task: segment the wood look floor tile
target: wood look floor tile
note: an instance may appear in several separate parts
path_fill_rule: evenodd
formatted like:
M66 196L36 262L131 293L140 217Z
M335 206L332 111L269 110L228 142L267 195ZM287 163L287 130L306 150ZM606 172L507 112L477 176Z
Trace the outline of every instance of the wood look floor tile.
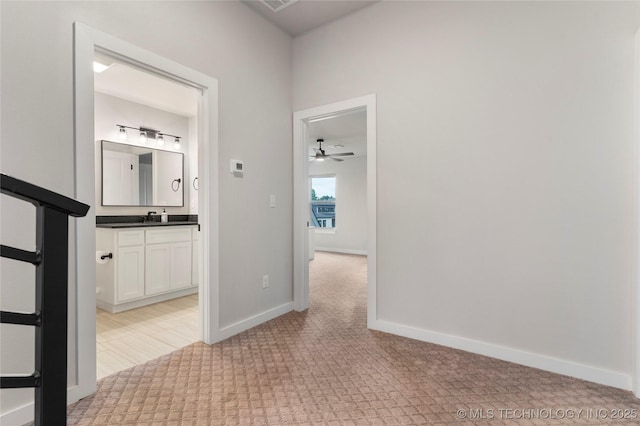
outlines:
M96 344L98 377L100 378L148 361L199 341L199 330L198 295L196 294L113 314L97 308L96 321Z

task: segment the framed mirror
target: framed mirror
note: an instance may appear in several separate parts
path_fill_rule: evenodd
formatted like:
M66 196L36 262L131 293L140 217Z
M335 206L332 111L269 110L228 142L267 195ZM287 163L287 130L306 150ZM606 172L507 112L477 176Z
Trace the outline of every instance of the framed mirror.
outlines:
M138 146L102 140L101 145L102 181L102 206L119 206L182 207L184 203L184 155L181 153L142 146Z

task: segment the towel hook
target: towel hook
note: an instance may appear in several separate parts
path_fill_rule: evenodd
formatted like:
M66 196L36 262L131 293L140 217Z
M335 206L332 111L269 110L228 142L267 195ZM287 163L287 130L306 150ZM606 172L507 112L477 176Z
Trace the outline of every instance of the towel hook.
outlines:
M173 180L171 186L172 191L176 192L178 191L180 187L181 179L179 178ZM173 185L176 183L177 181L177 185Z

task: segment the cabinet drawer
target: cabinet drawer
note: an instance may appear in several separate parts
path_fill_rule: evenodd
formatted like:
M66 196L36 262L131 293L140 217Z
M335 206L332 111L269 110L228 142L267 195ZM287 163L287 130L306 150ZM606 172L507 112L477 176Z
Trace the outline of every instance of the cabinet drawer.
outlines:
M136 230L134 231L118 231L117 243L119 247L127 246L142 245L144 244L144 230Z
M187 241L191 241L191 236L192 231L190 227L188 228L177 228L158 230L146 230L146 244L152 244L165 243Z

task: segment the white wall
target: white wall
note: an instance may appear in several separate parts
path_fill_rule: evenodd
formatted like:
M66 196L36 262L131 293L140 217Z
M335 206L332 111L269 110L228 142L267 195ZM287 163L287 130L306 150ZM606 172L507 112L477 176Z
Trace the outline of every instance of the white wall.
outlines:
M366 157L352 157L342 162L326 161L309 163L309 176L336 175L336 227L334 233L329 233L325 230L317 230L315 236L315 246L317 250L321 250L361 254L366 254L367 246L367 232Z
M220 251L220 325L239 322L292 301L292 271L291 70L291 38L239 2L74 2L18 2L2 1L0 7L1 152L0 166L3 172L70 196L74 195L73 86L72 65L73 39L72 24L76 20L215 78L219 81ZM32 370L31 349L18 340L15 334L7 334L3 325L0 345L3 349L2 374ZM9 220L21 213L12 203L4 203L1 207L3 240L29 247L33 245L31 226L12 226ZM70 282L72 309L70 315L71 340L70 383L74 380L75 287L94 283L76 283L72 261ZM32 392L2 390L2 410L4 414L28 401ZM227 172L230 157L245 160L246 171L243 179L236 179ZM32 280L32 274L2 270L2 284ZM14 291L16 304L29 303L29 295ZM269 192L277 195L278 208L269 209ZM262 290L262 274L270 274L270 289ZM94 200L79 200L91 204L95 209ZM4 348L13 348L10 354L5 355Z
M96 171L95 175L96 189L96 198L95 203L96 215L144 215L151 209L147 207L113 207L101 205L102 188L101 183L101 140L106 140L118 143L122 142L134 145L140 145L137 139L137 134L130 130L126 141L119 141L117 124L121 124L136 127L141 126L156 129L169 134L182 136L180 149L174 149L172 138L167 138L163 149L184 154L184 188L184 207L166 207L167 214L189 214L189 203L192 188L188 180L191 174L190 167L197 163L197 159L191 159L190 155L197 155L197 141L191 141L189 118L98 92L95 92L95 141ZM159 213L163 209L151 208ZM190 146L195 145L195 150Z
M372 93L377 93L378 324L403 334L444 341L512 359L530 360L546 369L543 360L557 370L628 388L632 371L633 219L633 87L634 33L638 26L638 2L381 2L294 40L294 111Z

